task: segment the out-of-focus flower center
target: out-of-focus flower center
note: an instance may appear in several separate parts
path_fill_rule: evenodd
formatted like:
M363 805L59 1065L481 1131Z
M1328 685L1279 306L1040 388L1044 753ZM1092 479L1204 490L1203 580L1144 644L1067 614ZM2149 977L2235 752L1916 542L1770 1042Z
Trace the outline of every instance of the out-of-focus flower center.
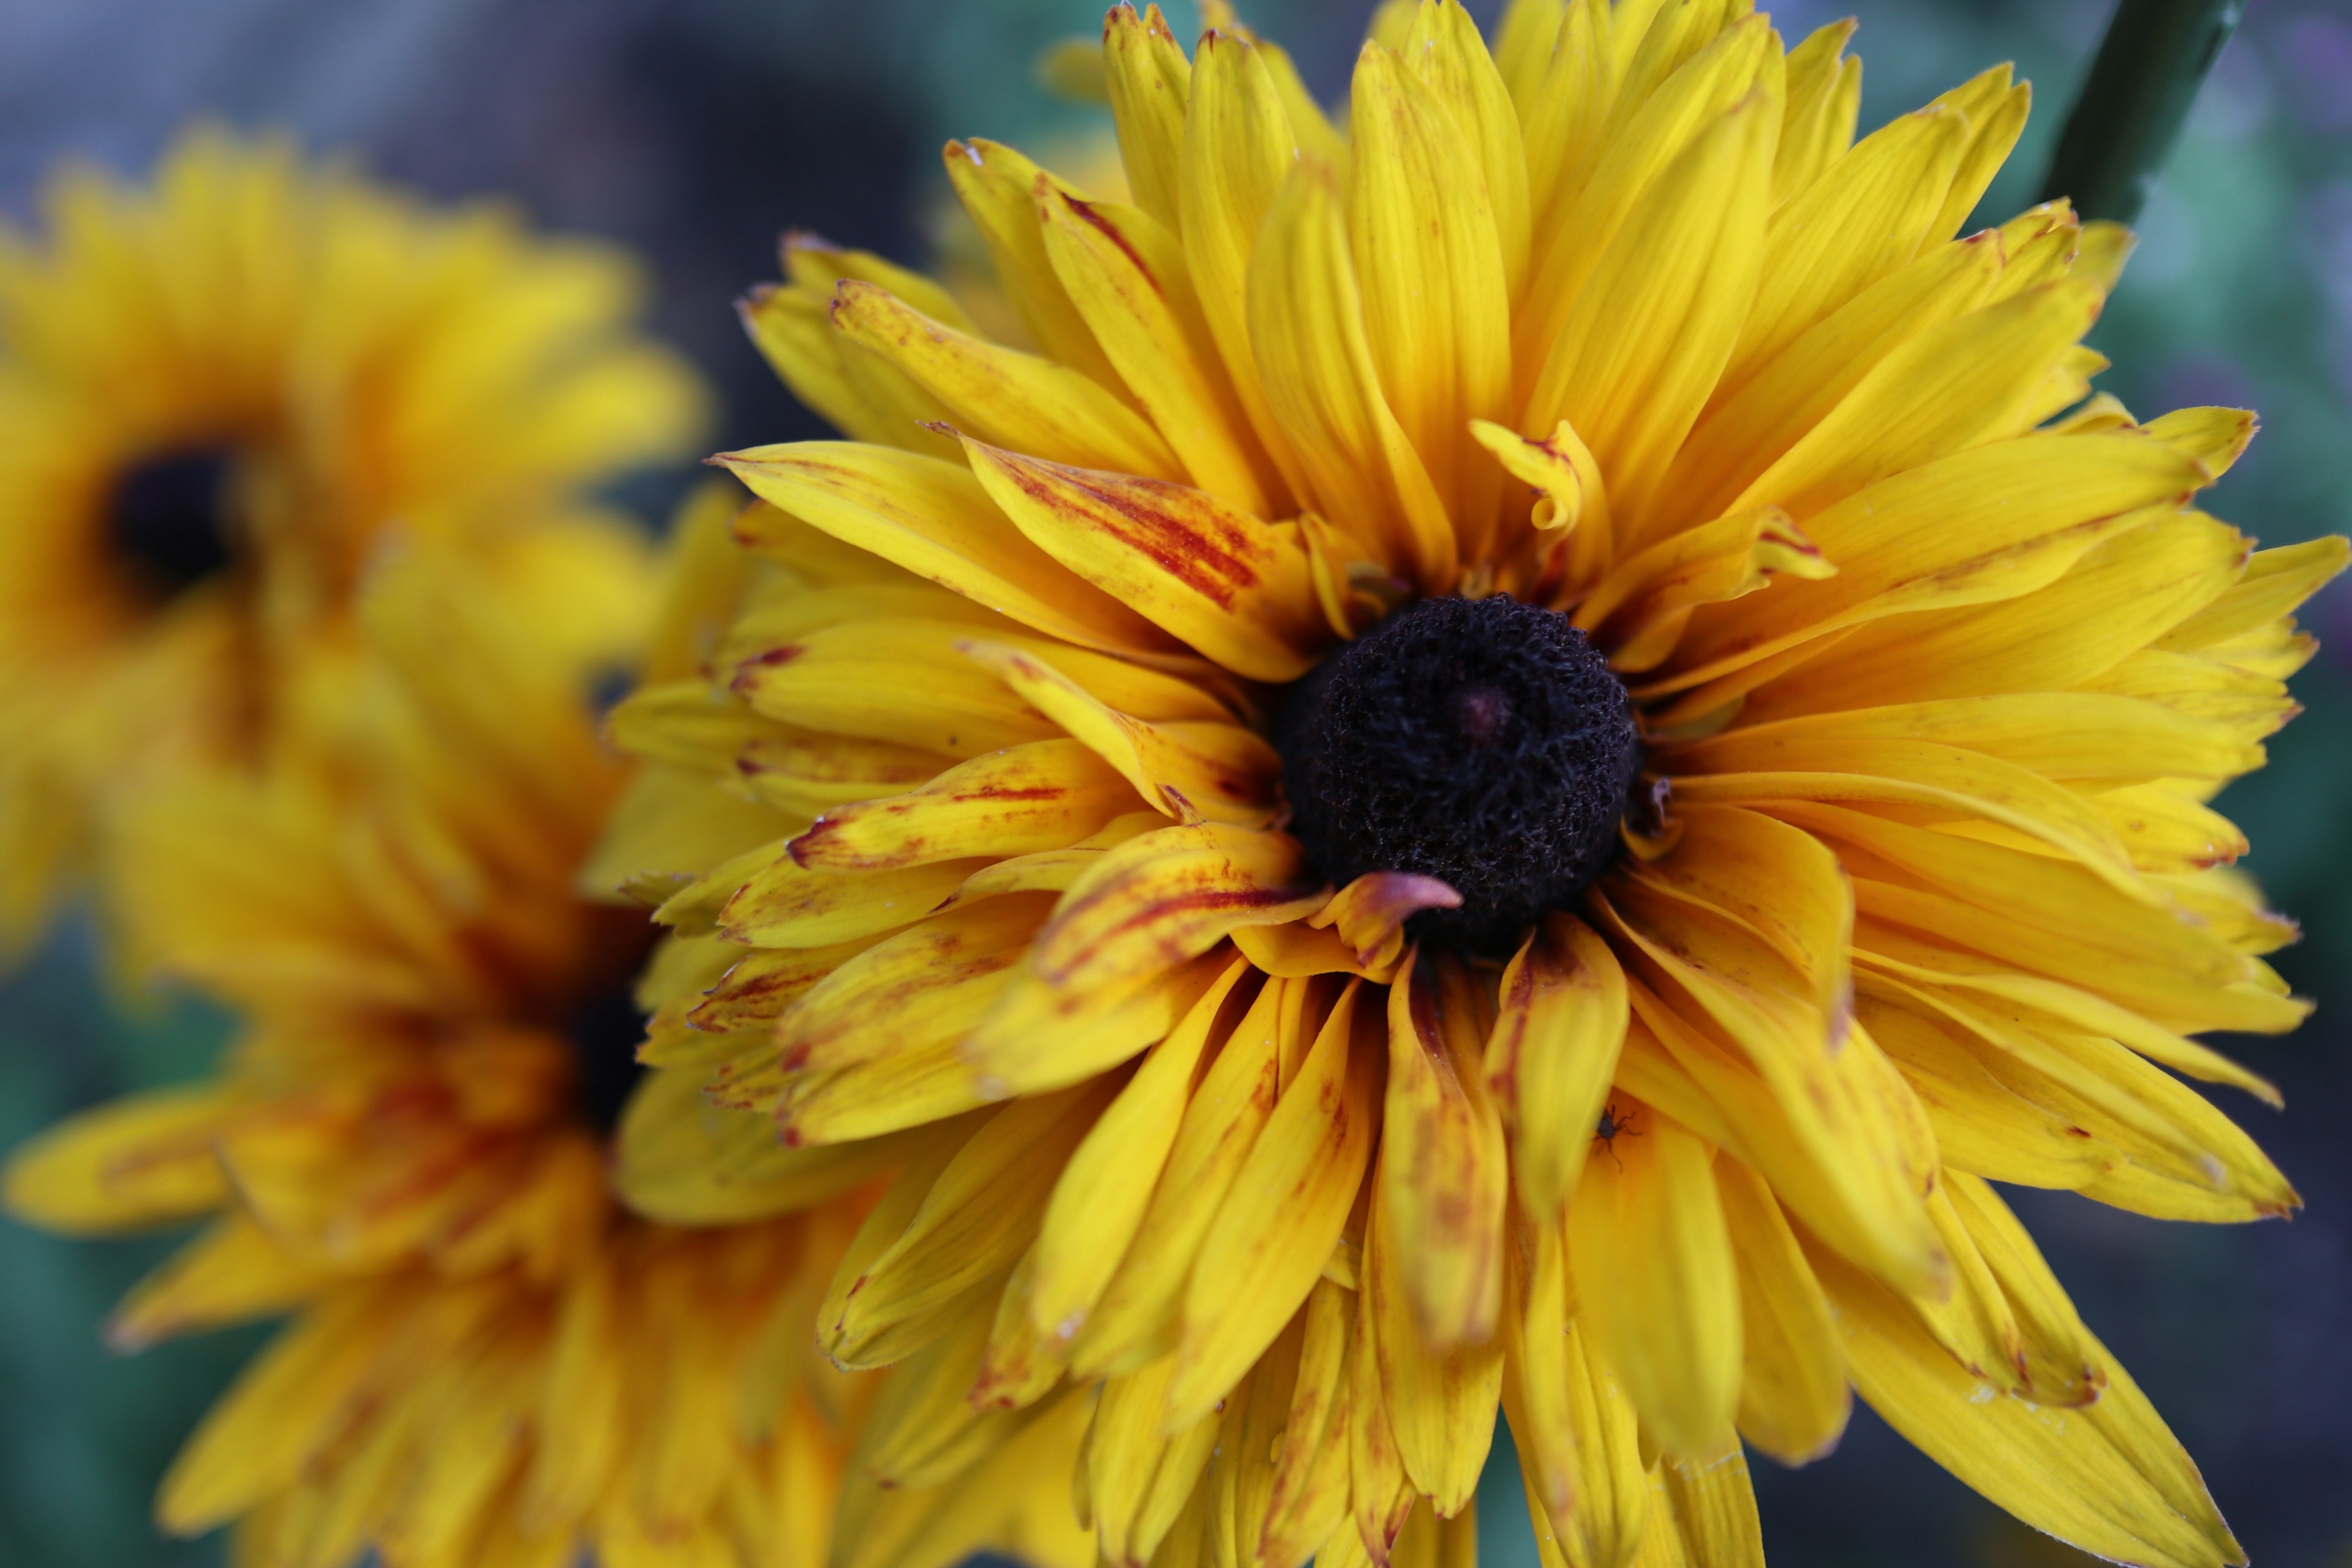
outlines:
M128 466L116 477L104 518L108 546L121 571L142 592L165 601L227 568L236 555L237 529L233 513L232 480L235 453L221 446L165 450Z
M622 971L607 988L579 1002L563 1022L563 1034L572 1046L575 1062L577 1096L582 1118L600 1133L613 1132L631 1093L645 1071L636 1056L645 1036L646 1015L636 1006L628 971Z
M1408 928L1418 940L1488 953L1507 952L1528 925L1548 910L1568 907L1612 858L1627 793L1641 765L1641 746L1629 697L1601 656L1562 615L1504 598L1422 600L1398 611L1293 687L1276 722L1294 832L1323 874L1339 884L1374 870L1412 872L1443 879L1463 896L1461 907L1417 913Z

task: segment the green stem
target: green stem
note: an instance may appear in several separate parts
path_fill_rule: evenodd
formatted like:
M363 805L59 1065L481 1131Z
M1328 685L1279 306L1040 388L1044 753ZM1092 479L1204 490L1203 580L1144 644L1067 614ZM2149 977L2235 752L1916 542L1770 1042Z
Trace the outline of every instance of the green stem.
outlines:
M2141 209L2170 151L2204 78L2233 30L2242 11L2242 0L2120 0L2085 84L2066 124L2043 185L2042 200L2069 196L2082 216L2129 223Z

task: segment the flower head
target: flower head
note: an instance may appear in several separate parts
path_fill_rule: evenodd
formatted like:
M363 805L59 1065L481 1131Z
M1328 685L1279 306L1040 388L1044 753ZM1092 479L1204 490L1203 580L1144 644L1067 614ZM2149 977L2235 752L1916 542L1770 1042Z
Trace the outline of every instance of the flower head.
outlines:
M347 641L355 592L371 563L394 546L430 552L500 589L580 660L615 657L643 617L643 549L625 522L589 503L585 489L630 466L677 455L699 426L702 394L689 368L631 330L639 282L628 259L596 245L535 238L508 211L485 205L438 213L332 166L306 165L286 146L200 128L169 152L151 184L129 189L97 173L66 173L51 185L42 237L0 236L0 942L22 943L102 836L107 804L175 765L256 758L275 744L291 689Z
M1272 46L1221 21L1188 58L1157 11L1109 14L1104 68L1132 201L1102 201L994 142L950 142L945 163L1025 331L1019 343L982 337L944 289L880 259L798 237L746 318L785 379L850 437L720 457L761 500L736 525L761 574L699 671L632 697L615 731L654 764L608 853L715 983L682 1019L706 1044L671 1068L809 1149L913 1138L924 1149L864 1226L822 1311L821 1342L845 1365L920 1363L937 1397L910 1415L959 1431L1100 1384L1079 1490L1108 1561L1299 1563L1442 1546L1472 1496L1498 1405L1510 1419L1537 1516L1575 1564L1754 1546L1740 1442L1791 1464L1829 1450L1860 1393L1927 1452L2030 1522L2112 1558L2170 1565L2238 1560L2190 1462L2067 1300L1991 1181L2039 1185L2169 1218L2252 1220L2297 1202L2253 1142L2174 1074L2272 1093L2195 1035L2290 1029L2305 1011L2260 958L2293 933L2227 866L2245 841L2206 804L2293 711L2282 683L2310 651L2287 615L2346 561L2342 540L2265 552L2191 505L2248 441L2251 415L2199 408L2141 423L2088 386L2102 360L2084 346L2129 240L2055 204L1958 236L2024 121L2027 89L1996 68L1858 142L1848 22L1790 48L1743 5L1518 0L1490 52L1454 0L1385 6L1359 60L1343 138Z
M663 1190L673 1223L630 1213L609 1184L615 1117L627 1119L644 1016L692 977L657 969L633 984L648 936L640 913L583 901L575 881L622 779L617 759L598 744L562 649L535 642L499 597L406 562L374 577L358 606L361 648L299 753L261 770L190 775L145 794L122 822L128 918L165 970L239 1010L244 1032L214 1079L103 1106L45 1134L12 1160L6 1198L18 1215L59 1228L93 1232L205 1217L207 1228L121 1304L108 1331L118 1348L268 1314L292 1320L192 1436L162 1488L159 1520L180 1533L236 1522L241 1563L676 1562L804 1568L826 1561L835 1530L892 1568L945 1568L977 1544L1023 1549L1044 1564L1082 1562L1086 1545L1055 1487L1029 1485L1030 1472L1070 1463L1084 1412L1042 1420L987 1468L898 1496L840 1482L873 1407L891 1407L887 1379L842 1376L810 1346L808 1316L875 1196L878 1151L800 1154L738 1136L731 1162ZM684 525L691 541L728 518L707 502Z

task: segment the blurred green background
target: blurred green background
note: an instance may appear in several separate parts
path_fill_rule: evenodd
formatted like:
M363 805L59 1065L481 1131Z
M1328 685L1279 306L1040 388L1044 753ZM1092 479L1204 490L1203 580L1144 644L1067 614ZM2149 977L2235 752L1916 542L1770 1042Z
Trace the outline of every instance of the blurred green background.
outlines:
M657 326L699 359L725 395L727 445L818 434L737 336L730 300L773 269L773 237L788 224L919 260L945 136L977 133L1042 145L1093 132L1094 111L1048 100L1029 68L1044 45L1098 25L1089 0L869 0L853 8L810 0L9 0L0 6L0 213L26 223L42 171L67 154L142 172L173 127L198 112L295 131L438 196L504 193L545 223L622 238L647 255L658 282ZM2296 685L2308 711L2223 803L2258 846L2251 866L2308 935L2280 966L2321 1013L2290 1040L2225 1042L2287 1090L2284 1114L2228 1100L2295 1181L2310 1206L2294 1223L2221 1229L2158 1225L2055 1194L2015 1195L2085 1315L2164 1409L2263 1568L2352 1568L2352 595L2340 583L2304 617L2329 645ZM2269 544L2352 527L2352 6L2340 0L2253 0L2140 225L2144 243L2093 341L2116 363L2100 383L2143 414L2198 402L2259 408L2264 433L2208 504ZM218 1334L120 1361L97 1345L99 1317L170 1242L65 1243L0 1222L0 1564L19 1568L213 1563L220 1542L160 1542L147 1526L147 1498L180 1437L261 1336ZM1790 38L1849 12L1860 16L1866 130L1993 62L2012 58L2038 89L2032 125L1979 217L2001 217L2029 201L2106 16L2106 0L1810 0L1773 11ZM1862 1412L1837 1455L1795 1473L1759 1464L1767 1542L1776 1568L2044 1564L2088 1561L2010 1523ZM83 1104L204 1071L226 1022L180 1003L122 1004L97 971L86 932L72 925L0 989L0 1147ZM1247 18L1286 43L1326 100L1339 98L1370 1L1259 0ZM1491 1568L1534 1568L1524 1512L1507 1465L1480 1501ZM651 519L685 479L656 475L631 494Z

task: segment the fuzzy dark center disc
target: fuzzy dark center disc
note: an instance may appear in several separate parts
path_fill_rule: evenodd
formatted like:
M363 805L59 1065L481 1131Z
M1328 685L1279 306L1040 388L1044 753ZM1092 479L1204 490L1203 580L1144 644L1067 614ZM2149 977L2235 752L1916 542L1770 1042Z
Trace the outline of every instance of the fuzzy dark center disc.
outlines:
M228 567L233 552L229 500L232 455L225 448L205 447L163 452L129 466L116 477L105 520L108 542L117 562L142 588L165 600Z
M1276 724L1296 834L1323 874L1340 885L1368 871L1408 871L1441 878L1464 896L1460 909L1417 913L1407 929L1420 941L1494 954L1510 951L1528 925L1548 910L1568 907L1612 858L1627 793L1640 767L1641 748L1629 696L1601 657L1562 615L1502 598L1421 600L1399 611L1294 686Z

